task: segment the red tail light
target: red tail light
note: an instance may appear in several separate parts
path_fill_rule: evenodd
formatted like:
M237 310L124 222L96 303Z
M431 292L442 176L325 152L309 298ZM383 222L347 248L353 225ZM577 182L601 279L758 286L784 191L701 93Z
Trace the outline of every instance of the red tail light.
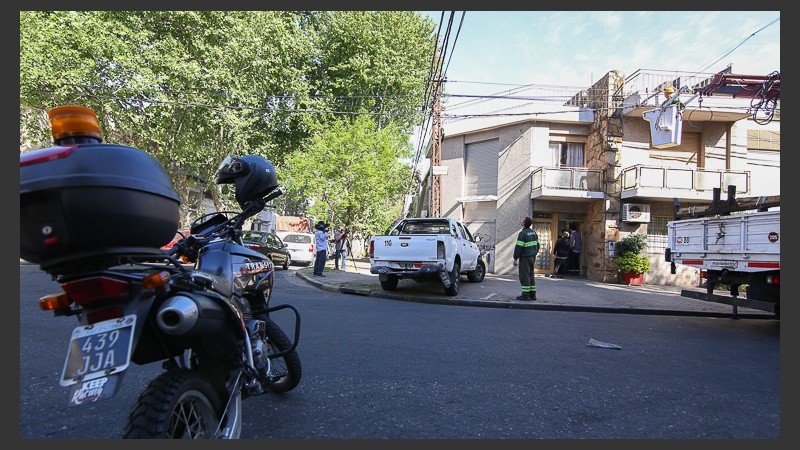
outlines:
M314 253L314 248L313 244L311 245L310 245L308 250L310 253Z
M89 278L63 283L62 288L70 300L83 307L87 323L91 324L110 319L121 317L123 313L122 303L129 298L129 286L127 281L104 276L98 276Z
M374 241L371 240L369 243L369 247L368 252L370 258L373 258L374 256Z
M766 278L767 284L776 285L780 285L780 276L778 275L768 275Z
M260 245L256 244L248 244L247 247L254 250L259 251L260 251L262 247Z
M63 283L62 287L71 300L79 305L84 306L100 300L126 300L129 294L128 284L126 281L104 276L99 276Z

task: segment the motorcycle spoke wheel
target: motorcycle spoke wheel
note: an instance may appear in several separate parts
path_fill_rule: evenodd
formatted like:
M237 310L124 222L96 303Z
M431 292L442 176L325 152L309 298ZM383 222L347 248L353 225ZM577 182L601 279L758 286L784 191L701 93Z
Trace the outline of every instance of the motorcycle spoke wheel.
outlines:
M223 403L211 383L205 378L193 371L185 369L171 369L152 380L138 398L128 418L123 436L127 439L147 438L170 439L216 439L223 410ZM237 438L240 436L225 436L231 438Z
M187 391L177 401L165 430L165 438L170 439L204 439L213 437L218 424L216 413L206 397L197 391Z

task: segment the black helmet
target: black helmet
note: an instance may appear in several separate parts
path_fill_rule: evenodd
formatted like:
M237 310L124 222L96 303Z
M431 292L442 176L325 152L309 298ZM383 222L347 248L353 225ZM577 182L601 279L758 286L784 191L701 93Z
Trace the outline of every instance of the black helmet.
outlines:
M278 187L276 170L270 161L259 155L248 155L240 157L227 156L217 169L215 176L215 183L220 184L234 183L235 187L235 199L243 209L247 202L264 197Z

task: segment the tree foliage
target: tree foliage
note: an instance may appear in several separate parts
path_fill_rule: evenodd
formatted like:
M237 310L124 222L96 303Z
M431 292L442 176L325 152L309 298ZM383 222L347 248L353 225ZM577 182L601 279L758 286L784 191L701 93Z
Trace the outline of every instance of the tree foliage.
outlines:
M410 11L339 11L319 13L314 23L317 31L318 62L312 77L316 90L328 100L328 106L334 110L352 112L371 113L379 125L393 123L400 131L410 133L421 117L420 111L434 47L431 37L433 25L430 20L423 20L418 13Z
M190 189L200 186L213 193L219 207L223 207L211 182L214 169L225 155L261 154L274 162L281 178L303 180L305 168L297 162L323 149L329 154L325 164L359 172L365 165L388 170L380 176L367 176L372 184L350 183L355 177L340 172L326 187L309 182L296 183L282 204L296 214L321 213L348 216L353 224L371 222L393 209L396 214L403 169L395 158L407 156L411 126L417 122L434 41L432 22L411 11L339 11L309 12L268 11L20 11L20 150L50 146L46 110L58 105L73 104L91 107L98 113L105 141L141 148L156 157L166 167L187 214ZM340 210L341 205L354 205L378 191L381 205L369 205L357 214ZM335 152L320 136L335 137L347 135L366 142L352 142ZM351 185L338 187L336 179ZM375 161L382 156L392 161ZM334 191L339 200L331 202Z
M359 116L353 121L342 119L331 123L326 131L314 137L309 152L293 154L287 161L287 174L284 179L290 190L319 192L308 209L309 214L318 219L370 235L385 230L401 211L395 206L401 204L412 177L411 167L401 160L411 155L411 145L406 136L392 124L378 129L369 117Z
M308 98L309 88L303 77L312 54L312 42L296 25L297 14L284 12L186 11L24 12L20 12L20 87L21 129L35 125L27 136L39 139L38 147L46 135L42 128L43 121L29 121L30 117L59 104L78 104L95 109L102 123L105 140L142 149L152 154L166 167L183 204L187 204L189 188L199 183L207 188L216 165L227 153L238 152L261 154L279 163L285 155L287 147L299 147L309 133L303 117L289 114L290 109Z

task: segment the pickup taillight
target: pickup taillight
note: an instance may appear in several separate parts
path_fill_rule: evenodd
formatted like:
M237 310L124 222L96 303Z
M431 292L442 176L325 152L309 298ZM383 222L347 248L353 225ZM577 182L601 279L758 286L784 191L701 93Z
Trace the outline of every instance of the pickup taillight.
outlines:
M369 258L374 258L374 241L370 239L368 251Z
M445 245L443 241L437 241L437 259L445 259Z

